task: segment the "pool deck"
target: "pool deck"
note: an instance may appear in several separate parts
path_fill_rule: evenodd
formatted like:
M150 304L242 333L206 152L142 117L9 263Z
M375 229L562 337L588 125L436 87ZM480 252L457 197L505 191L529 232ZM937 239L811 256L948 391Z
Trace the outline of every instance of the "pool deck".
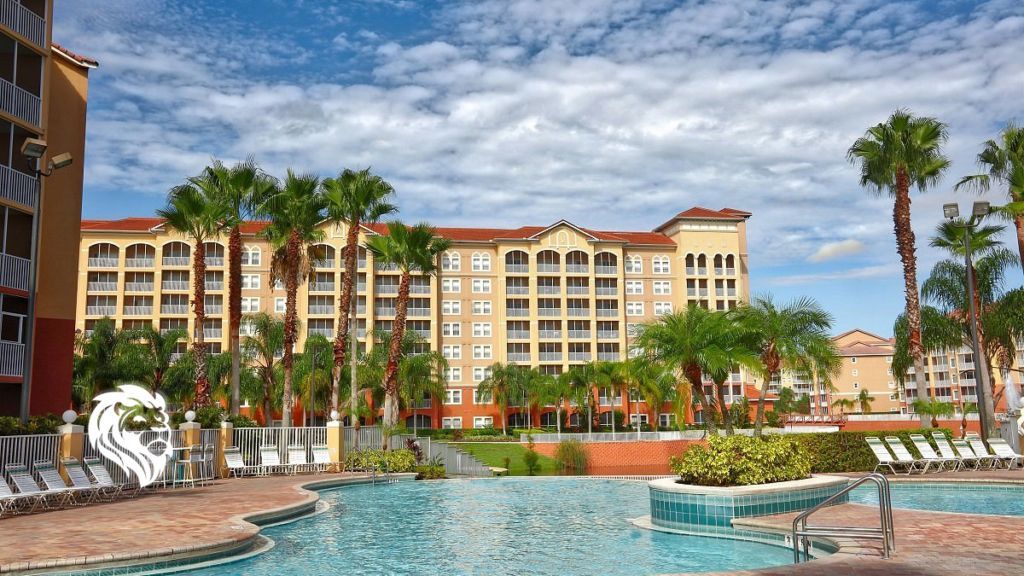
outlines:
M126 561L136 562L238 549L257 537L259 527L246 519L263 522L314 507L318 497L312 488L362 482L366 477L347 473L219 480L208 487L156 491L131 499L80 508L0 519L0 574L64 567L68 569ZM1024 517L1001 517L902 510L893 510L898 549L891 560L880 560L877 542L842 541L839 553L799 566L790 565L728 574L768 576L793 574L924 575L1004 574L1024 569ZM932 481L1011 482L1024 484L1024 470L944 473L895 478L899 482ZM815 519L817 523L877 526L877 509L855 504L836 506ZM742 520L745 528L788 532L794 513Z

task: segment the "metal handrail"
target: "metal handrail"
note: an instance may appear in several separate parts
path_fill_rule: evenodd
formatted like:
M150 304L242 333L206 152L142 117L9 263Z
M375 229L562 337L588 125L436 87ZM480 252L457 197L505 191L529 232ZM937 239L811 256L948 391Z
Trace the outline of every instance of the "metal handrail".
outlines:
M896 548L895 541L889 481L884 475L877 473L870 473L858 479L825 500L798 515L792 522L792 540L795 564L810 559L810 544L809 537L838 537L851 536L867 539L877 539L883 542L883 559L888 559ZM827 506L861 485L871 481L878 487L879 502L880 528L841 526L807 526L807 520L810 515Z

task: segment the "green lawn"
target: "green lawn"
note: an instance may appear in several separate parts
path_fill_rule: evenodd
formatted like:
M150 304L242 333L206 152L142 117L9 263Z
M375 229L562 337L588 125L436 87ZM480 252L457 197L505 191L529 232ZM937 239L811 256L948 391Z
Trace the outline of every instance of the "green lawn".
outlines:
M472 443L463 442L452 445L472 455L486 465L493 467L505 467L504 458L510 458L509 469L509 475L527 475L527 469L523 460L523 456L528 450L518 443ZM536 472L537 475L553 475L557 473L557 465L556 461L540 454L538 462L539 468Z

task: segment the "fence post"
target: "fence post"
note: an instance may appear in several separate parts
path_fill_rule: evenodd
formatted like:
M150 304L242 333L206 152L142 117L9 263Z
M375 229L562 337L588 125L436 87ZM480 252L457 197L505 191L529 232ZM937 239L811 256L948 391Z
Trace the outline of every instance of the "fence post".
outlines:
M338 472L343 471L345 446L344 445L344 428L340 420L331 420L326 425L326 431L328 451L330 459L333 464L333 471Z
M182 433L182 447L186 448L197 445L201 445L201 424L191 420L196 416L191 410L186 413L186 422L179 424L179 429ZM183 460L189 460L191 457L191 451L187 450L182 453ZM191 467L191 463L186 465ZM193 470L192 474L196 474Z
M73 458L79 461L83 460L84 452L84 444L85 440L84 427L80 425L73 424L75 418L71 418L71 423L67 423L59 428L60 438L60 459ZM71 481L62 462L58 462L58 468L64 480L70 484Z
M226 449L234 446L233 433L233 423L225 421L221 423L221 429L219 443L219 456L217 469L218 477L223 478L227 478L229 474L226 461L225 452Z

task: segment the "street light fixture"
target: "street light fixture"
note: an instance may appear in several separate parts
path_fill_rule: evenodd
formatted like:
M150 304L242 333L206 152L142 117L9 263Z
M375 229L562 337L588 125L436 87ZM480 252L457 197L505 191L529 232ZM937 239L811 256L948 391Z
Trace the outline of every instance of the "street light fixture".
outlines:
M20 402L20 417L23 424L27 424L29 418L32 370L32 354L34 335L36 288L38 270L38 254L42 201L42 178L51 176L54 171L71 165L74 157L69 153L63 153L53 156L47 163L47 171L40 170L39 166L48 148L45 140L33 138L26 138L21 147L21 152L37 176L37 187L33 209L32 233L30 251L30 260L28 290L28 307L26 321L22 386Z

